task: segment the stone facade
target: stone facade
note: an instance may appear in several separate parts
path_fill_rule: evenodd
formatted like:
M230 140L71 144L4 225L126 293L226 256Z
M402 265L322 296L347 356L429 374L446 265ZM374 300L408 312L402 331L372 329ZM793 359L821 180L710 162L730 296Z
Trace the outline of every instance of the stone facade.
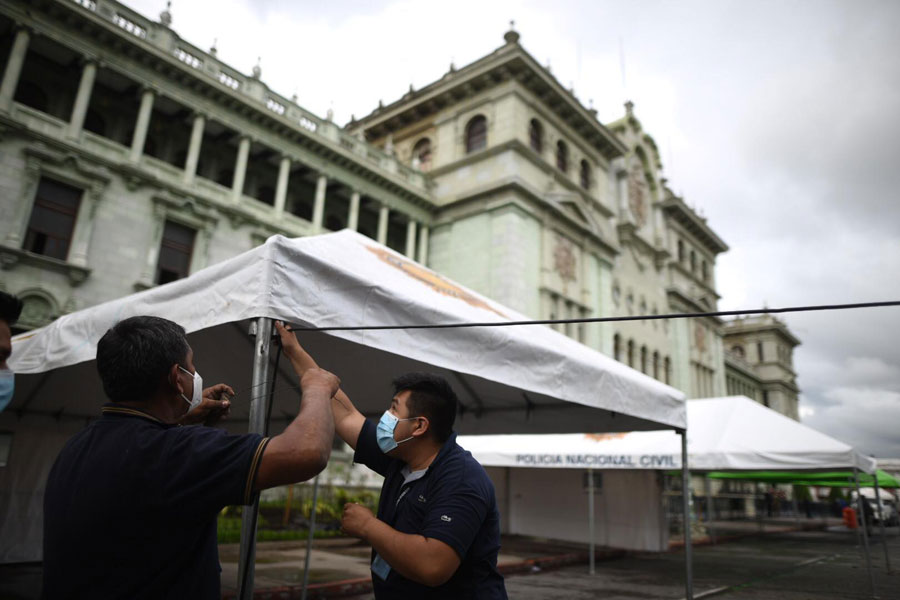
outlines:
M517 32L508 31L500 48L469 65L451 69L437 81L342 127L271 91L262 80L259 65L248 76L178 37L166 12L157 23L111 0L11 0L0 7L0 193L0 288L24 297L23 328L41 326L57 316L179 277L249 249L276 232L297 237L349 226L532 318L557 319L687 313L716 310L715 260L727 247L704 220L666 185L659 153L628 103L623 118L605 126L521 46ZM796 385L789 361L793 338L784 326L751 328L749 321L731 323L710 319L640 320L598 324L557 324L557 330L696 397L721 396L735 389L796 417ZM788 352L782 365L729 358L724 350L750 339Z

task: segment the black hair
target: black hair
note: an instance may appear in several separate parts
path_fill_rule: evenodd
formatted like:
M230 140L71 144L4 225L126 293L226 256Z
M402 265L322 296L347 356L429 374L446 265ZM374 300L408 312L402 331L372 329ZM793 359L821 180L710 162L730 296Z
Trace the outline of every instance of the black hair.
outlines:
M160 387L173 364L184 365L189 351L184 329L179 325L164 318L149 316L136 316L121 321L108 330L98 342L97 351L97 368L106 394L113 402L149 400Z
M11 327L18 319L21 313L23 307L23 303L20 299L13 295L0 291L0 321L4 321Z
M458 400L456 395L449 383L442 376L430 373L412 372L397 377L393 380L394 394L407 390L411 391L407 404L410 417L421 416L428 418L430 424L429 428L437 442L443 443L450 437L456 417Z

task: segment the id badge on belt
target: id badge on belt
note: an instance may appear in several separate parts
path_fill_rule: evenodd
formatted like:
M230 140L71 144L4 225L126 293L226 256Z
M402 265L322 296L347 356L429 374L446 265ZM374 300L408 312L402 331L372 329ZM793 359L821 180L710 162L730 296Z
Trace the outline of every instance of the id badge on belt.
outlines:
M391 570L390 566L380 555L376 553L375 558L371 566L371 570L383 580L386 581L387 577Z

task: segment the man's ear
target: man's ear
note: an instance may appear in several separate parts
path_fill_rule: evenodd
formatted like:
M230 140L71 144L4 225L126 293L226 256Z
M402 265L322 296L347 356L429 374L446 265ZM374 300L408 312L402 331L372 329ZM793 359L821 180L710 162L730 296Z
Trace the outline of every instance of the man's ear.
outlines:
M412 432L412 436L417 437L424 436L430 429L430 422L427 417L422 416L418 417L417 425L416 429Z
M176 363L171 366L166 378L169 385L177 394L184 394L185 390L182 384L179 376L180 372L179 365Z

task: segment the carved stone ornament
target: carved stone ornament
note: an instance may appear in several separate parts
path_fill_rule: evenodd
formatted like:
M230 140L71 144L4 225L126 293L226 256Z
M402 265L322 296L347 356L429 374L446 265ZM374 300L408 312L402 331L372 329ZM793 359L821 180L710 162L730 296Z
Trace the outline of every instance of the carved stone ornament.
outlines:
M638 161L633 166L630 172L629 177L628 193L629 197L629 206L636 223L639 227L645 225L647 218L647 185L641 163Z
M694 339L696 348L702 353L705 353L707 349L707 344L706 333L704 328L701 324L696 324L694 331Z
M560 236L557 236L556 245L553 252L554 262L554 268L564 281L575 281L576 277L575 274L576 260L574 252L570 243Z

